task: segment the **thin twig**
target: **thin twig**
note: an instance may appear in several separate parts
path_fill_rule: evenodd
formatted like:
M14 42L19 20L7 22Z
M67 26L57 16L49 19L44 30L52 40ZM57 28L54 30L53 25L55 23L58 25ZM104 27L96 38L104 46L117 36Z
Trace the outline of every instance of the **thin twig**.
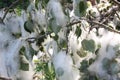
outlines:
M4 20L7 14L12 7L20 1L21 0L17 0L11 4L7 9L2 19L2 22L4 22Z
M112 15L113 17L115 13L119 8L120 7L115 6L113 7L108 11L107 12L107 13L103 15L104 17L104 18L101 23L105 23L108 19L109 21L109 19Z
M109 31L120 34L120 31L115 30L104 24L96 21L91 21L86 19L82 19L85 20L90 23L94 23L93 24L99 25L98 28L103 28Z
M115 11L118 11L119 9L119 7L117 6L113 6L105 13L101 15L104 17L106 17L110 15L114 15Z
M70 53L69 52L69 42L68 44L69 40L69 37L68 39L69 33L69 27L67 27L66 35L66 39L67 45L66 54Z
M44 38L46 36L51 34L53 32L48 32L43 35L40 35L36 37L31 37L26 39L26 41L31 42L29 43L33 43L39 39Z
M103 28L109 31L114 32L120 34L120 31L115 30L104 24L96 21L91 21L85 18L81 18L81 20L85 20L89 23L93 23L94 24L99 25L98 28ZM80 21L75 21L77 22L70 23L66 26L69 27L75 24L80 23L82 22ZM93 28L94 28L94 27L93 26Z
M115 0L110 0L113 2L119 6L120 6L120 2L119 2Z
M118 13L116 11L115 13L117 16L120 21L120 17Z
M66 27L69 27L76 24L81 23L81 21L75 21L77 22L73 22L66 25Z

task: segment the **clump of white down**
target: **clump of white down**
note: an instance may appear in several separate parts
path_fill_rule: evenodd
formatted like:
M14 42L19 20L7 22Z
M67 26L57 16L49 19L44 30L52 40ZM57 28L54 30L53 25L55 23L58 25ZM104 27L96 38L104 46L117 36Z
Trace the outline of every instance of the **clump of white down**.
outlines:
M71 56L68 54L65 53L67 52L63 50L59 51L58 50L57 43L55 41L51 41L48 45L48 47L53 46L52 47L53 51L52 60L55 70L57 78L60 80L78 80L80 78L79 74L79 70L75 67L74 66ZM47 48L47 50L48 49L50 48Z
M97 60L92 64L89 66L88 70L93 74L95 74L101 78L109 80L111 77L112 76L108 74L104 68L103 70L103 59L106 58L110 60L111 60L116 57L116 52L118 52L114 49L116 45L117 46L119 43L120 45L120 38L119 34L118 34L111 32L107 32L107 33L103 35L103 36L100 40L101 44L101 48L100 48Z
M4 21L5 24L1 23L0 24L0 38L1 36L0 41L0 62L1 66L0 71L0 77L10 78L15 79L16 77L15 78L16 74L18 77L18 72L19 74L22 73L18 71L19 69L19 51L23 45L26 49L26 51L29 50L29 46L27 46L28 43L24 40L26 39L30 36L29 35L24 29L24 23L27 19L27 15L26 15L25 11L22 11L22 15L20 16L15 15L17 14L12 13L8 13ZM19 34L17 33L21 33L21 37L19 38L17 38L11 34ZM0 13L1 18L4 13L3 9ZM28 53L27 55L29 56L29 52L26 53ZM22 75L24 73L23 71ZM30 71L29 73L31 73ZM32 80L32 78L30 79Z
M38 9L35 8L35 1L34 1L32 2L31 2L27 9L27 10L30 14L30 17L31 15L33 22L34 20L36 24L37 23L39 26L40 24L40 29L46 31L47 24L46 15L45 16L46 13L44 9L43 9L41 4L43 3L40 1L39 2L37 6L38 6Z
M59 0L50 0L47 5L47 8L49 19L55 18L56 22L57 25L60 26L65 26L67 22L67 20L64 13L62 9L62 5L60 4Z
M113 60L111 59L115 58L116 54L116 50L114 49L116 45L117 46L119 43L120 45L120 41L119 34L118 34L111 32L108 31L102 28L101 28L98 30L99 36L96 36L96 29L94 29L89 32L89 27L90 27L88 23L84 20L82 20L81 23L82 34L81 35L78 39L77 41L77 39L75 33L74 35L74 31L71 31L69 35L69 41L70 45L69 43L70 50L74 52L74 55L77 50L78 47L80 49L81 46L82 48L81 43L82 40L87 38L88 39L93 39L95 41L96 45L100 44L101 46L101 47L98 54L96 61L94 63L90 65L88 69L90 73L98 76L103 79L107 79L108 80L112 78L114 79L116 78L108 74L106 70L104 69L103 68L103 59L106 58L110 60ZM88 55L82 59L83 58L78 58L78 60L76 62L79 60L80 63L83 59L94 58L96 57L91 54ZM95 14L95 17L98 17L98 21L99 19L99 15ZM93 11L94 14L94 12L98 13L97 9L96 11ZM76 42L78 41L78 43ZM73 58L74 60L74 57ZM80 64L79 65L80 67Z
M73 31L70 31L68 38L69 38L69 49L71 53L73 53L77 52L78 45L78 41L77 37Z
M73 12L75 16L80 16L80 13L79 10L80 12L79 8L79 4L81 0L73 0Z
M0 38L1 36L0 41L0 45L1 43L0 48L0 62L1 66L0 71L0 76L2 77L6 77L7 78L15 76L15 75L17 72L19 67L17 66L19 66L18 62L19 62L18 56L20 55L18 54L20 49L22 45L22 39L15 39L7 29L6 25L3 25L1 22L0 27Z

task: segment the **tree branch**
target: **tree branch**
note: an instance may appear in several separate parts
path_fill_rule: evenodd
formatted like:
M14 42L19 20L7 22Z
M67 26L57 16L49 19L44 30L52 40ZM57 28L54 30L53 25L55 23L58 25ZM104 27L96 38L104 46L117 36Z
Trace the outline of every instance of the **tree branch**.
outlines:
M114 15L119 8L118 6L113 6L109 11L108 9L107 13L101 15L103 15L103 20L101 20L102 22L100 23L104 23L108 20L110 20L108 19L112 16L114 16Z
M119 2L115 0L110 0L113 2L119 6L120 6L120 2Z
M11 4L7 9L2 19L2 22L4 22L4 20L7 14L12 7L20 1L21 0L17 0Z
M116 11L115 13L117 16L120 21L120 17L118 13Z
M81 23L81 21L75 21L77 22L70 23L65 26L68 27L69 27L75 24Z
M92 21L85 18L81 18L80 20L85 20L89 23L90 23L94 24L99 25L98 28L103 28L109 31L120 34L120 31L115 30L104 24L96 21ZM75 21L77 22L70 23L67 25L65 26L69 27L75 24L80 23L82 22L80 21ZM93 28L95 28L94 26Z
M52 33L53 32L48 32L44 34L36 37L31 37L26 39L26 41L31 42L29 43L33 43L37 40L41 38L43 38L48 35Z
M92 23L100 26L97 27L99 28L103 28L109 31L120 34L120 31L115 30L106 25L96 21L93 21L87 20L87 22Z

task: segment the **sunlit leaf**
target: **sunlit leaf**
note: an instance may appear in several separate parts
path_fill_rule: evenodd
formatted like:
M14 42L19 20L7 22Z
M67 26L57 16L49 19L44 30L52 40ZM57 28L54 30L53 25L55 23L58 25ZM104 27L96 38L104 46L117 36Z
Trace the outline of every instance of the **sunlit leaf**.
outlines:
M79 52L78 50L77 53L80 57L84 57L88 54L87 53L85 50L84 51L82 47Z

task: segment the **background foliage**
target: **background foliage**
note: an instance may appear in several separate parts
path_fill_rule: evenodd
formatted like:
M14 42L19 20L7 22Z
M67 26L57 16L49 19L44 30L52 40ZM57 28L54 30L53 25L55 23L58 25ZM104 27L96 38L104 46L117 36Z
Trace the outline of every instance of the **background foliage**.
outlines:
M20 69L24 71L29 71L29 64L34 63L34 73L33 78L45 80L101 80L120 80L120 64L119 60L120 54L119 56L120 50L120 31L119 33L120 25L120 14L119 10L120 4L118 0L81 0L36 0L35 3L29 0L19 0L19 2L12 7L7 14L11 16L6 16L5 20L2 21L0 25L1 26L5 25L8 29L7 28L5 32L5 27L0 28L0 34L4 34L8 37L1 35L3 38L8 39L10 38L11 40L6 42L3 40L6 50L14 51L15 50L10 48L12 43L10 41L14 40L20 39L24 41L23 46L19 49L20 61ZM17 0L0 0L0 9L4 8L7 10L12 3ZM15 64L13 56L13 62L10 58L12 64ZM22 24L21 30L18 30ZM5 63L8 65L14 67L10 64ZM27 31L23 34L22 31ZM10 13L15 11L17 13ZM15 43L11 46L14 47ZM18 28L14 30L17 26ZM3 48L0 47L0 49L4 49ZM2 42L0 38L1 44Z

